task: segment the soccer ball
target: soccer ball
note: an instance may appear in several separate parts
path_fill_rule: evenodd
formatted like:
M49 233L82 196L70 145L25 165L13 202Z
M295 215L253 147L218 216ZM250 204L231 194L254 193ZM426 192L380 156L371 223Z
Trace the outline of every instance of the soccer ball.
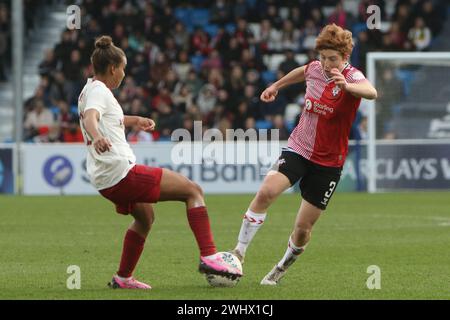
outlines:
M240 279L240 276L227 276L211 274L206 274L205 276L207 281L211 286L216 287L232 287L236 286ZM242 272L242 265L240 261L236 256L231 253L227 252L219 252L218 254L222 255L223 260L232 266L238 268Z

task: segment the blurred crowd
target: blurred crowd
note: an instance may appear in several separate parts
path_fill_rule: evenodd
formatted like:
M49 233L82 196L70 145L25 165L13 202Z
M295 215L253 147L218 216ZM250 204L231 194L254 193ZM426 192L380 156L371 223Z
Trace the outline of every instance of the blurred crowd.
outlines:
M397 0L393 13L388 14L384 0L364 0L360 2L356 12L345 12L342 1L334 0L313 1L303 0L292 1L252 0L178 1L124 0L79 0L82 11L82 26L80 30L64 31L58 44L47 50L39 69L41 80L34 96L25 102L25 141L82 142L77 113L77 97L87 78L92 76L90 58L95 37L104 34L112 36L114 43L125 51L128 61L125 80L115 94L125 114L150 117L156 121L157 127L154 133L139 132L138 128L131 128L126 132L129 142L170 140L172 130L184 128L192 132L194 121L202 121L203 129L216 128L225 133L227 129L267 129L276 128L280 130L279 139L287 139L298 121L305 92L305 85L295 85L281 91L275 101L267 104L260 102L259 95L265 87L299 65L296 55L303 54L307 62L317 58L313 49L315 38L326 23L335 23L354 32L355 45L351 63L365 72L365 55L369 51L427 50L441 30L445 18L440 1ZM374 3L380 7L382 21L390 23L387 30L369 30L365 27L367 18L366 7ZM276 70L268 70L264 56L283 53L284 57ZM366 125L362 116L352 132L352 138L364 137ZM4 7L0 1L0 33L4 31Z
M0 0L0 82L7 81L8 66L11 66L12 42L12 28L11 24L12 22L11 9L12 1L8 0ZM34 0L23 0L24 14L24 27L26 35L36 26L36 20L40 18L45 10L45 5L51 2L51 0L40 0L39 2Z

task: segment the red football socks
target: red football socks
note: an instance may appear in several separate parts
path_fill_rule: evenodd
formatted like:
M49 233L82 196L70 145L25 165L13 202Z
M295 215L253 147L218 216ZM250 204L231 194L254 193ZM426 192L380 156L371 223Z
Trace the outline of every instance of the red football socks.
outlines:
M187 217L191 228L193 232L200 250L201 256L207 256L215 254L217 252L212 235L208 216L206 207L202 206L200 207L192 208L187 210Z
M122 255L120 263L119 271L117 273L119 277L127 278L131 276L135 268L143 250L145 241L145 238L144 238L134 231L129 229L126 233L124 240L123 247Z

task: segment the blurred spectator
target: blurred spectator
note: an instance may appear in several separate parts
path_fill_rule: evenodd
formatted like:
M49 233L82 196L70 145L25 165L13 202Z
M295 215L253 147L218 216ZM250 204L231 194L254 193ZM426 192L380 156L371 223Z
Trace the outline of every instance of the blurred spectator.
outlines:
M283 23L283 26L281 34L281 49L284 50L291 50L295 52L298 52L300 48L300 31L294 27L293 23L289 20L285 20Z
M245 0L236 0L236 3L234 4L232 12L234 17L237 18L247 19L248 12L247 5L247 1Z
M234 36L237 40L240 47L244 48L248 48L251 44L254 44L254 37L253 33L248 27L247 21L246 20L242 18L238 18L237 21L236 32L235 30Z
M406 40L406 36L404 32L402 31L401 30L399 23L395 22L393 22L389 31L390 36L393 44L397 49L398 50L402 50L405 48L409 47Z
M221 88L224 84L225 82L223 74L220 69L216 68L212 68L207 75L208 83L213 85L216 89Z
M70 60L70 56L72 52L76 47L72 40L71 32L67 30L62 33L61 38L61 42L55 46L54 51L54 52L56 59L62 63L66 63Z
M224 53L223 51L223 62L225 67L229 67L234 64L238 64L241 56L242 48L239 44L238 39L234 37L230 37L229 44L227 50L226 48Z
M393 107L398 99L402 94L403 90L403 86L401 82L395 75L392 69L387 65L384 70L382 70L381 74L381 78L377 85L377 87L379 94L377 101L377 105L379 106L376 111L377 113L377 126L376 130L382 138L386 137L392 129L390 122L392 115Z
M232 15L230 4L229 6L228 1L222 0L216 0L214 4L211 6L210 11L210 20L212 23L216 23L220 25L224 25L230 22L231 22L231 13Z
M0 82L5 81L6 79L5 67L5 63L10 60L10 51L8 50L10 47L10 36L11 32L9 12L7 7L5 3L0 3Z
M269 19L263 19L261 22L259 32L256 36L256 41L260 44L260 48L262 52L269 53L278 52L281 48L281 32L272 27L272 25Z
M79 122L78 115L71 112L68 104L64 101L59 101L58 103L59 113L57 118L60 128L59 137L59 141L64 142L83 142L83 136L81 130L79 126Z
M255 119L258 119L262 118L261 113L261 103L259 97L260 92L255 89L257 88L253 85L249 84L245 86L244 93L244 98L246 102L248 109L248 113L249 117L251 117Z
M246 101L242 101L238 104L237 109L237 111L234 116L233 125L233 129L237 129L245 127L245 122L249 115L248 105L247 105Z
M339 26L345 29L349 28L348 27L349 19L348 15L345 11L341 2L339 2L336 6L335 11L331 13L331 14L328 19L328 23L330 24L334 23Z
M160 140L170 141L171 134L174 129L180 128L183 124L183 118L182 114L178 112L174 112L169 104L163 103L158 104L158 121L156 121L157 125L157 129L160 134Z
M291 8L289 15L289 20L292 21L293 24L295 28L300 30L303 26L303 20L302 13L299 7L297 6L295 6Z
M197 27L194 32L190 39L191 53L199 52L200 53L204 55L206 55L210 52L211 48L209 46L209 38L207 34L204 30L199 27Z
M74 87L72 86L70 82L66 81L64 74L59 71L54 74L54 78L49 87L49 92L50 100L53 105L57 105L58 101L67 101L65 102L70 103L76 95L76 93L72 91Z
M279 130L278 131L278 139L281 140L287 140L289 137L290 133L286 127L285 125L283 116L279 114L278 114L274 116L272 121L273 123L273 129ZM271 138L273 138L272 135Z
M267 11L263 12L262 13L264 19L268 19L272 23L273 27L279 30L282 28L283 20L279 14L277 6L275 4L271 4L267 7Z
M53 49L47 49L45 52L44 60L39 64L39 74L42 76L49 76L56 70L57 66L57 61L55 57Z
M211 84L205 84L200 91L197 98L196 103L200 110L203 115L207 115L214 107L216 102L216 88Z
M172 36L178 48L182 50L189 50L189 45L190 37L184 26L181 22L177 22L171 32L171 36Z
M431 0L425 0L422 4L420 15L423 19L425 24L429 27L434 37L442 30L443 24L443 16L435 6ZM444 13L446 9L444 5L442 7ZM445 1L440 1L443 3Z
M216 50L214 49L209 53L208 58L207 58L202 62L201 66L202 68L207 70L210 69L222 69L222 61L219 52Z
M260 56L256 56L253 51L247 48L243 49L241 53L240 64L245 72L251 69L257 70L260 72L266 69L262 60Z
M313 20L309 19L305 21L305 27L302 34L301 39L302 44L301 47L305 50L314 50L315 46L315 42L316 38L319 33L319 28L315 25Z
M24 139L36 142L48 142L57 140L57 132L55 132L55 123L53 115L51 111L46 108L42 100L36 100L30 112L27 113L24 124L25 134Z
M195 97L199 94L200 91L203 86L204 82L202 81L194 70L190 70L188 74L187 78L185 82L189 89Z
M0 32L0 82L6 81L5 62L7 59L8 40L6 34L1 31Z
M172 64L173 67L178 76L178 78L182 81L186 81L188 76L189 71L191 70L192 66L189 60L188 52L184 50L183 50L178 53L178 57L175 63Z
M138 86L142 85L148 80L149 72L149 67L148 60L146 60L144 54L140 53L139 53L134 56L134 59L130 60L129 61L127 66L129 75L131 75Z
M409 6L405 3L398 5L395 13L394 14L394 18L393 20L397 22L399 24L401 31L407 33L409 29L412 25L412 16L410 15L411 7Z
M127 135L127 141L128 141L132 143L145 142L150 142L154 140L152 135L148 132L143 131L139 129L140 128L136 125L132 127L130 131Z
M414 27L409 30L408 35L409 40L411 41L417 51L422 51L427 50L431 42L431 32L429 28L425 25L424 20L422 17L417 17L414 23Z
M150 80L155 84L157 84L161 82L164 78L170 68L170 63L167 59L164 53L159 53L157 56L155 63L150 67Z
M289 73L291 71L296 68L300 66L298 62L295 59L295 54L293 50L291 49L287 49L285 52L285 60L281 62L278 69L280 70L285 74Z
M171 97L174 105L177 112L182 112L184 113L194 105L193 101L194 97L190 89L187 85L183 83L184 84L179 84L173 93Z

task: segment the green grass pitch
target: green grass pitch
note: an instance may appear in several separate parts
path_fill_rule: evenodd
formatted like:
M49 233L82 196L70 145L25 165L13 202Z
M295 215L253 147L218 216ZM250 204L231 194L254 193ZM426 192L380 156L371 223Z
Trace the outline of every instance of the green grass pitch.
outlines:
M278 287L265 287L258 285L261 279L283 255L300 201L299 195L285 194L271 207L265 224L256 236L247 253L244 269L245 275L235 288L212 288L198 271L198 251L187 221L183 203L160 203L155 205L156 220L135 274L136 278L151 284L154 290L144 292L112 290L105 286L118 266L124 233L132 218L115 214L112 204L99 196L85 197L64 196L58 197L0 197L0 299L149 299L156 300L179 299L185 300L208 299L389 299L450 299L450 193L418 193L372 194L337 193L314 229L312 239L306 251L290 269ZM253 195L208 195L206 199L215 240L219 251L226 251L234 246L244 212ZM68 290L65 284L68 278L67 267L75 264L81 268L81 290ZM381 271L381 289L369 290L365 284L368 278L367 267L377 265Z

